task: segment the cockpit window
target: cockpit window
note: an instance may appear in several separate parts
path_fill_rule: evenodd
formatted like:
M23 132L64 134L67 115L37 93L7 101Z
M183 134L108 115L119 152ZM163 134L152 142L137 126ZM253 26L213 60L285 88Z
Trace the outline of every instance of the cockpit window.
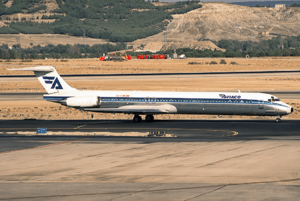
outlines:
M272 102L279 101L281 100L272 96L271 99L268 99L268 102Z

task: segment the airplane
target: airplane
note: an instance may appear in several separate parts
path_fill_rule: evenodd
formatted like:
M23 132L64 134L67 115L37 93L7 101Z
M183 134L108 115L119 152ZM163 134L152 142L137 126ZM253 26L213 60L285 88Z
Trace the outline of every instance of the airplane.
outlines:
M263 93L250 93L216 92L172 92L150 91L108 91L78 90L69 86L61 77L57 72L55 68L51 66L40 66L17 69L10 69L8 70L27 71L33 71L40 82L48 93L42 96L44 100L54 102L66 106L92 112L134 114L133 122L142 122L141 115L145 115L145 121L150 122L154 120L154 115L161 114L178 114L221 115L234 115L257 116L275 116L277 124L281 121L281 117L293 113L293 108L272 95Z

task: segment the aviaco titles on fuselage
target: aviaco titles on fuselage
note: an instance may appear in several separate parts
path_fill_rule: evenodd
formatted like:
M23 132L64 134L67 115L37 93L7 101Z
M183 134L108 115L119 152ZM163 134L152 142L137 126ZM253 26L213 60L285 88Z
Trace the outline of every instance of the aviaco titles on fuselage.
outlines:
M280 117L293 113L293 108L279 100L278 98L269 94L259 93L243 93L221 92L169 92L147 91L104 91L78 90L69 86L60 76L54 67L50 66L42 66L38 67L34 67L18 69L10 69L12 70L33 71L40 82L49 94L43 96L44 100L59 103L63 105L87 111L107 113L117 113L134 114L133 121L139 123L142 119L139 115L146 115L145 121L153 121L156 114L183 114L234 115L265 116L276 116L276 122L280 122Z

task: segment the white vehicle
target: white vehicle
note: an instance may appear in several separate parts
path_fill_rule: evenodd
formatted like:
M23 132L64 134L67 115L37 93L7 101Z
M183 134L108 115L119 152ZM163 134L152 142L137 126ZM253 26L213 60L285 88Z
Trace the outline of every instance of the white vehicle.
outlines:
M184 54L182 54L178 57L181 59L186 59L186 55Z
M244 93L222 92L169 92L147 91L95 91L87 90L83 91L70 87L60 76L54 67L50 66L42 66L38 67L34 67L18 69L10 69L12 70L33 71L40 82L49 94L43 96L43 100L59 103L63 105L87 111L107 113L122 113L134 115L133 122L139 122L142 120L140 115L146 115L145 121L154 121L153 115L158 114L181 114L238 115L261 116L276 116L276 122L280 122L283 115L287 115L293 113L293 108L279 100L278 98L269 94L259 93Z

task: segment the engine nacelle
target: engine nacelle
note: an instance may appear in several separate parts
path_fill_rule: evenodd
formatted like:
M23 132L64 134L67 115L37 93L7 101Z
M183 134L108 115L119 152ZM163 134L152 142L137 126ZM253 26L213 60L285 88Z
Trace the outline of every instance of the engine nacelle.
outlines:
M68 98L66 101L66 105L72 107L95 107L100 105L100 97L71 97L73 98Z

